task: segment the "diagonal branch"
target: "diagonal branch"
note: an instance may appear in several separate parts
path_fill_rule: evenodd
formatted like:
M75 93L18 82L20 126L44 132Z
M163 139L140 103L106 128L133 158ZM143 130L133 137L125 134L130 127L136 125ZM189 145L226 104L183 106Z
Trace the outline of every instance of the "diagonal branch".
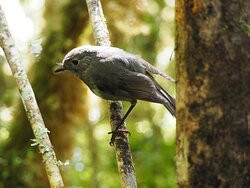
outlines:
M121 188L136 188L137 186L136 179L133 162L129 144L128 139L126 135L122 135L115 140L115 145L116 155L121 182ZM111 44L107 27L100 0L86 0L90 17L90 19L92 26L95 40L97 45L106 46L110 46ZM114 130L118 126L121 121L123 114L122 106L121 102L110 102L110 117L111 129ZM122 128L126 128L125 122L122 126Z
M46 171L51 187L63 187L63 183L61 175L59 170L57 161L56 156L51 143L49 139L48 132L49 132L46 128L36 101L35 96L26 74L23 66L21 63L20 57L17 49L16 48L10 32L8 28L7 22L3 11L0 5L0 46L2 47L10 67L13 75L16 81L27 116L32 128L35 137L34 141L33 146L38 145L39 147L39 151L42 155L43 160L45 164Z

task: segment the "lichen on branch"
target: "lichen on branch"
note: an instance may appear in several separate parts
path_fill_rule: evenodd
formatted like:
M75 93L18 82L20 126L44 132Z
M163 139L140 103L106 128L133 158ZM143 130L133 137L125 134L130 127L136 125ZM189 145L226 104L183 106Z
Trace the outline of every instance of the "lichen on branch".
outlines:
M33 90L31 86L20 58L19 53L12 38L11 34L8 28L8 25L3 11L0 5L0 44L5 54L8 63L11 69L13 75L16 81L20 94L26 113L28 119L31 125L33 132L35 136L34 143L31 145L38 145L39 151L42 155L43 160L45 165L45 167L51 187L63 187L63 183L61 175L58 166L58 162L56 156L49 138L48 133L49 132L46 128L38 106Z

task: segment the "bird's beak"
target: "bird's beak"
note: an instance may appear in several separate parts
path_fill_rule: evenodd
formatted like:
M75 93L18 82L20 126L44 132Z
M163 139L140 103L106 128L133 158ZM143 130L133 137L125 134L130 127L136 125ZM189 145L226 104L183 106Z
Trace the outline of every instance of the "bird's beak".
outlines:
M59 73L57 72L65 71L66 70L62 63L58 63L58 67L54 70L54 73Z

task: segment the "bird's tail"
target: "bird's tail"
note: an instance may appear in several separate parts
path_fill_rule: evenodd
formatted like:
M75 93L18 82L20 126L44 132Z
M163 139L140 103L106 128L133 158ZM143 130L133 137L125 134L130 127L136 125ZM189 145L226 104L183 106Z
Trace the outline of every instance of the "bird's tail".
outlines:
M176 103L174 98L167 92L157 83L157 88L158 90L166 100L167 101L163 104L174 117L176 117Z
M176 103L174 98L157 83L154 79L151 74L147 72L147 74L152 80L154 82L157 89L161 95L165 98L164 103L162 103L175 118L176 116Z

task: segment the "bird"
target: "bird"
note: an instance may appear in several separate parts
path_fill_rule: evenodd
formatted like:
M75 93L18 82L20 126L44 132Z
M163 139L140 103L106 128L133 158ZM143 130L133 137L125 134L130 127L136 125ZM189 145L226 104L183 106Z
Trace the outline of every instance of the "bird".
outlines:
M137 100L141 100L155 103L159 103L165 106L170 113L175 117L175 109L176 111L175 99L154 79L153 74L159 75L172 82L176 82L174 79L159 70L142 58L138 56L125 51L119 48L106 46L95 46L88 45L82 46L73 49L66 54L63 60L54 71L56 73L67 71L73 74L83 81L95 95L107 100L116 101L129 101L131 104L121 121L112 133L110 145L113 145L115 138L119 132L130 132L119 129L135 106L136 106Z

